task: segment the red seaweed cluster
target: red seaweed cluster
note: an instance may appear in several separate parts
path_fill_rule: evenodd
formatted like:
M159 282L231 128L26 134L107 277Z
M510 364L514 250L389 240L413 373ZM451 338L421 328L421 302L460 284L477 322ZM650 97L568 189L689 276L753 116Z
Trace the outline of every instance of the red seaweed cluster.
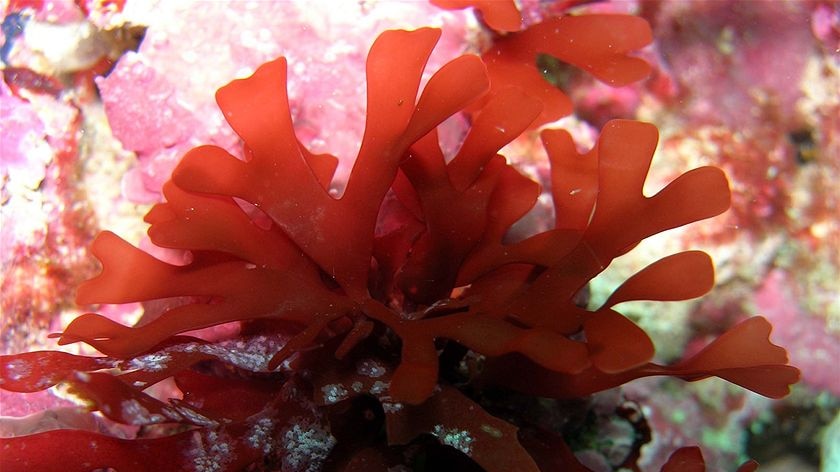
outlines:
M183 157L163 191L166 199L145 216L153 244L188 254L183 266L161 261L106 231L92 245L103 272L78 287L77 303L85 305L164 300L165 310L129 328L94 312L78 316L60 335L59 344L86 342L104 355L96 358L45 350L0 358L0 389L35 393L61 383L90 408L117 424L139 427L132 438L85 430L60 429L0 440L2 470L181 470L384 471L400 465L419 470L553 471L584 470L558 432L539 429L524 418L498 418L482 405L478 392L493 389L556 399L580 398L645 376L668 375L691 381L717 376L771 398L782 398L799 376L783 349L769 342L770 323L758 316L738 324L697 354L672 366L652 363L654 348L647 334L613 307L629 300L682 300L701 296L714 285L713 263L706 254L693 250L664 257L624 282L601 307L587 308L579 296L590 280L646 237L724 212L731 200L727 181L720 169L705 166L685 173L651 198L641 193L658 137L651 124L620 120L607 122L594 149L579 155L569 133L548 128L540 133L550 160L555 225L548 231L512 241L508 230L536 204L541 187L505 161L498 150L527 130L571 112L570 100L543 80L533 62L537 53L551 54L615 85L643 79L649 66L626 53L650 42L650 30L642 19L616 15L562 16L499 39L483 56L463 55L434 72L419 92L425 64L440 34L438 30L386 31L372 45L367 62L367 123L358 156L340 197L333 189L337 158L308 151L296 137L286 91L287 64L284 58L264 64L252 76L221 87L216 97L226 119L245 144L243 160L216 146L198 146ZM455 156L446 156L438 143L437 126L460 112L469 112L471 126ZM662 470L703 470L699 449L681 449ZM214 342L198 337L196 330L233 323L237 334ZM180 398L157 399L148 387L172 381Z

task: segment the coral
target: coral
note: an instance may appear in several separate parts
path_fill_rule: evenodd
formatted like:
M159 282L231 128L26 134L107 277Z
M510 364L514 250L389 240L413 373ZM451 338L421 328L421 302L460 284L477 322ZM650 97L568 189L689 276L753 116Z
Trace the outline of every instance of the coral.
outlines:
M640 79L649 70L644 62L625 53L649 42L649 31L642 20L612 14L552 19L502 40L484 56L464 55L441 66L420 88L426 63L441 33L434 29L384 31L374 43L367 58L367 118L359 152L342 193L335 190L336 157L312 152L297 137L288 100L286 58L277 59L219 89L215 97L227 121L245 145L242 159L213 144L187 151L162 189L165 199L146 214L151 242L184 255L180 265L158 259L106 231L92 243L103 272L78 287L77 303L86 305L165 300L165 309L130 328L94 312L78 316L58 336L60 345L83 342L105 355L92 358L48 350L0 357L0 388L15 392L38 392L60 383L84 403L117 424L140 427L136 438L126 439L85 430L61 429L1 440L3 470L87 470L94 468L173 470L375 470L406 464L429 469L441 458L490 471L585 470L557 432L544 432L520 418L497 418L472 395L478 390L503 389L557 399L583 397L645 376L668 375L692 382L714 375L771 398L784 397L799 375L782 348L769 342L770 324L762 317L748 318L694 355L673 365L653 364L654 348L647 334L613 308L631 300L675 301L702 296L714 283L712 260L699 250L666 256L629 278L598 308L587 310L579 295L593 277L648 236L719 214L729 208L729 184L720 169L705 166L685 173L649 198L642 191L659 134L651 124L622 120L607 122L594 148L581 155L567 131L546 129L540 134L551 163L550 181L555 220L553 229L511 240L508 230L535 205L541 189L497 153L526 130L569 111L564 96L544 85L532 64L534 52L545 52L575 64L612 85ZM457 152L449 157L439 144L438 125L469 108L470 128ZM663 470L704 467L698 449L680 449ZM181 395L163 400L145 390L168 380ZM230 339L210 341L198 330L232 325ZM66 453L50 456L37 450L60 441ZM537 50L536 38L548 33L552 47Z

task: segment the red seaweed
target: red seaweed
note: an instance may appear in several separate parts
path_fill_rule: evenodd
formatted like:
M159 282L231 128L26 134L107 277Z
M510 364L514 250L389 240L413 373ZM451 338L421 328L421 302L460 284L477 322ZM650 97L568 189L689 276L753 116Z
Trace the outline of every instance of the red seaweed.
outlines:
M628 279L599 308L582 307L578 296L593 277L648 236L720 214L729 207L729 184L720 169L706 166L686 172L650 198L641 193L659 136L652 124L622 120L607 122L594 149L580 155L567 131L546 129L540 133L550 160L555 227L514 242L507 238L510 228L537 203L541 187L506 161L498 152L521 133L570 112L568 98L541 78L533 63L536 53L551 54L617 86L647 76L649 65L627 54L650 42L650 29L642 19L612 14L556 18L499 39L482 57L467 54L446 64L419 90L426 62L440 34L436 29L384 32L371 47L367 64L368 101L366 127L358 156L342 194L335 192L335 156L310 153L296 137L286 91L287 64L284 57L263 65L251 77L233 81L216 92L219 108L245 145L242 160L215 146L200 146L186 153L162 191L166 199L145 216L153 244L190 253L187 264L162 262L107 231L96 237L92 252L102 264L102 273L78 287L77 302L81 305L181 299L158 317L127 327L91 311L76 318L58 335L60 344L84 342L104 355L85 357L56 352L25 353L0 357L0 389L33 393L61 383L91 409L119 424L141 426L141 437L124 439L84 430L56 430L0 440L2 470L276 470L378 470L455 453L467 464L489 471L585 470L557 432L547 432L521 418L498 417L479 392L490 387L556 399L579 398L646 376L667 375L694 382L714 375L771 398L782 398L799 376L783 349L769 342L770 324L761 317L748 318L692 357L673 365L653 364L654 346L647 334L615 308L631 300L673 301L703 296L715 283L712 262L704 252L690 251L666 256ZM470 111L470 128L458 152L449 159L438 144L437 126L452 115ZM191 331L233 322L242 325L236 338L214 343L188 336ZM662 470L704 470L700 449L680 449ZM145 389L170 378L182 398L160 399ZM506 12L482 10L489 25L515 32ZM38 450L61 441L62 454L42 454ZM452 8L481 2L438 2Z

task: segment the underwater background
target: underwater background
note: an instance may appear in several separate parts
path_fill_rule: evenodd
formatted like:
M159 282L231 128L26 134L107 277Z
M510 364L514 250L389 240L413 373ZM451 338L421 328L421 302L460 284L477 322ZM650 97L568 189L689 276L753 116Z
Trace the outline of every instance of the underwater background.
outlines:
M803 377L785 400L771 400L714 378L688 384L672 378L641 379L598 395L605 405L628 400L639 403L652 433L639 461L642 470L657 470L676 447L699 444L711 470L727 470L751 457L761 463L761 471L840 471L840 72L840 6L834 1L612 1L594 2L522 0L519 4L525 26L559 13L628 13L646 18L653 30L653 43L638 54L654 67L649 79L614 89L548 56L534 58L546 78L570 95L575 112L552 126L569 130L583 151L592 146L601 127L613 117L654 122L661 136L645 191L649 196L681 173L704 164L721 167L731 180L732 208L721 216L653 236L619 259L589 285L592 305L603 302L619 283L663 255L694 248L709 252L716 265L716 286L709 295L685 302L624 304L621 311L652 336L659 362L673 362L694 352L744 318L760 313L773 324L772 341L786 348ZM437 66L464 52L480 52L494 37L470 10L443 10L425 1L327 1L3 0L0 100L0 311L0 355L57 347L47 334L58 332L83 311L73 303L75 287L99 270L88 248L95 234L107 228L142 248L149 248L142 216L162 197L161 188L183 153L206 142L231 149L240 143L216 107L213 92L232 79L249 76L259 64L283 55L290 63L289 95L298 138L315 153L330 151L341 158L337 176L348 175L364 126L364 66L367 49L381 30L441 26L444 34L429 63ZM17 419L66 402L52 393L20 395L0 391L0 437L20 436L50 420L61 426L62 418ZM629 449L626 418L600 418L588 443L572 447L609 458ZM545 180L547 158L534 132L511 143L503 153L530 177ZM100 311L126 324L138 320L147 308L138 303L104 308ZM537 207L521 225L527 229L548 227L548 206ZM60 349L90 355L91 349L71 344Z

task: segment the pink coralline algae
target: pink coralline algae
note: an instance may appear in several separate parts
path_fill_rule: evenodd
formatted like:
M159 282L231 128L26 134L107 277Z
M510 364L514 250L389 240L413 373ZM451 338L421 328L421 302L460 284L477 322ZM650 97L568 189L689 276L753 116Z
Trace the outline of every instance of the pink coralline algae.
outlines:
M805 72L808 57L815 45L811 31L801 26L802 18L807 18L808 3L802 2L737 2L713 1L659 2L650 7L649 17L659 33L657 48L667 72L673 76L678 87L683 117L696 123L721 122L734 127L748 127L765 119L786 120L794 116L799 84ZM785 73L774 73L783 63Z
M830 51L836 53L840 53L840 8L836 3L828 1L823 1L816 5L812 13L811 23L814 36L821 41L824 46Z
M71 303L72 288L92 272L86 248L92 238L91 215L87 209L73 204L77 196L75 189L76 151L80 118L77 107L49 95L28 92L27 98L15 95L3 81L0 85L0 207L0 288L2 292L0 299L0 351L27 349L32 345L39 345L37 338L46 334L56 311Z
M431 23L446 25L441 45L430 60L434 65L458 54L464 47L464 19L423 2L399 3L381 2L371 6L351 2L343 7L341 16L331 15L329 4L314 2L263 2L258 5L245 2L209 2L197 9L189 4L161 1L129 3L122 14L151 22L139 51L127 53L111 74L97 81L115 135L126 148L137 153L140 165L126 176L124 184L129 198L146 203L159 201L161 188L182 154L200 143L214 143L238 154L237 138L227 127L213 100L212 92L234 77L246 77L259 65L284 53L290 60L297 73L290 77L289 92L300 139L316 152L330 152L340 156L352 156L356 151L364 120L364 83L360 79L364 66L364 51L378 32L387 27L416 27ZM341 178L349 171L350 161L345 158L340 161L338 173ZM203 28L185 28L182 20L186 17ZM330 132L322 132L322 123L333 123Z
M776 341L785 345L789 351L792 361L802 368L803 382L818 390L826 390L840 397L840 378L837 374L837 359L840 359L840 336L830 332L824 320L802 313L803 309L792 291L793 286L782 271L777 270L770 273L755 296L755 307L779 329L773 337Z
M0 132L3 138L0 144L0 181L3 187L3 200L11 199L14 193L20 193L14 198L23 198L23 192L34 193L45 177L47 164L53 159L54 151L45 140L45 127L33 106L28 102L13 95L5 83L0 83ZM0 244L3 249L0 253L4 267L8 265L13 245L17 240L30 239L29 234L38 234L43 237L44 229L25 228L24 225L33 226L39 223L23 217L24 209L20 207L20 214L8 214L15 206L4 207L4 219L9 223L0 228ZM32 246L39 246L42 240L34 240ZM45 226L46 222L42 220L41 225Z

